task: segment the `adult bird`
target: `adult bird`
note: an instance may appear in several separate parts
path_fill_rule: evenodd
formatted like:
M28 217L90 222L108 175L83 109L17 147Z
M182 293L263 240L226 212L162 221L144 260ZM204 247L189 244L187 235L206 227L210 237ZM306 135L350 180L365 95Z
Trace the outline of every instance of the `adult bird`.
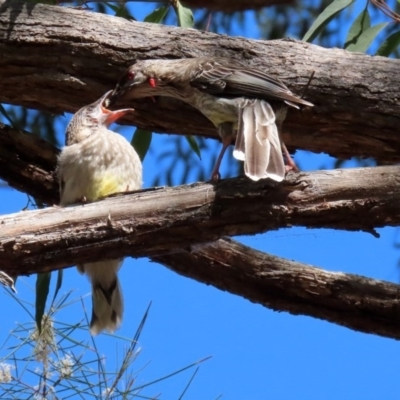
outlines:
M281 82L257 68L247 66L233 59L201 57L202 58L166 60L146 60L138 61L129 67L122 77L111 95L111 103L115 102L119 97L134 98L153 96L169 96L188 103L203 113L218 129L223 145L211 177L219 177L219 167L226 149L237 135L233 154L236 159L244 161L244 169L247 176L256 181L263 178L270 178L278 182L283 180L286 172L282 151L283 146L290 169L295 167L294 163L281 140L279 132L289 106L297 108L314 105L294 94Z
M103 105L111 92L111 90L95 102L80 109L73 117L66 130L66 145L63 149L58 159L58 174L60 183L61 199L61 207L83 201L92 202L114 193L140 189L142 184L142 167L140 159L131 144L122 136L108 129L110 124L133 109L109 110ZM124 259L113 259L82 264L77 266L78 270L88 276L92 286L92 316L90 326L91 335L95 335L104 330L112 332L120 326L123 312L123 299L117 273Z

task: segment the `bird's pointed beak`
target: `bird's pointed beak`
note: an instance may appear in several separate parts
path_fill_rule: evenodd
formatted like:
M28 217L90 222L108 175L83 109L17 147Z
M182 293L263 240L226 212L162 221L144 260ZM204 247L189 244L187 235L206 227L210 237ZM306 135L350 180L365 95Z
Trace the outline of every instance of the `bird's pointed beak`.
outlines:
M127 91L131 88L139 84L139 82L135 82L130 81L123 83L124 82L119 82L111 93L109 97L109 103L112 104L116 103L120 98L124 96Z
M109 125L128 113L135 110L131 108L121 109L113 111L107 108L110 102L109 99L114 91L110 90L102 96L98 103L98 112L101 117L102 121L108 126Z

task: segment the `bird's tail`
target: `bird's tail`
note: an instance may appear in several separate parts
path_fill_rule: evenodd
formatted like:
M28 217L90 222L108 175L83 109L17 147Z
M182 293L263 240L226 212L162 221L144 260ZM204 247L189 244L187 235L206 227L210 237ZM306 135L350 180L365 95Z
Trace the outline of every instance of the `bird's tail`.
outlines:
M119 328L122 320L123 308L123 300L122 293L118 278L117 273L123 261L119 259L117 260L109 260L85 264L77 267L79 271L88 275L92 285L92 316L90 324L90 331L92 335L96 335L104 330L112 332Z
M233 154L236 159L244 161L244 167L246 175L251 179L255 181L264 178L269 178L279 182L283 180L285 175L285 168L275 114L271 106L268 102L261 100L245 100L239 110L239 123L235 147Z

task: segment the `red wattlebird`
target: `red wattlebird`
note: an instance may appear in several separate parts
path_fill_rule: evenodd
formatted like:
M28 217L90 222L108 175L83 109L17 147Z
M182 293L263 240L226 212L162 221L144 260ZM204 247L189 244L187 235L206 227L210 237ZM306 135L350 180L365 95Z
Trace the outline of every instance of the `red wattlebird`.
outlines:
M149 60L139 61L129 67L112 93L111 102L125 94L129 98L138 98L152 96L166 96L175 98L188 103L203 113L218 129L224 147L219 156L213 171L213 177L218 176L219 167L225 151L236 134L236 141L233 155L236 159L244 161L244 169L247 176L254 180L270 178L276 181L283 181L286 170L282 153L283 146L290 168L296 167L286 148L281 143L279 132L282 123L286 116L287 107L314 106L312 104L295 95L280 81L271 77L259 69L246 66L232 59L203 57L201 58L170 60Z
M58 175L60 183L61 197L61 207L82 201L91 202L114 193L140 189L142 184L142 167L140 159L131 144L122 136L108 129L109 125L133 109L124 109L113 111L109 110L103 105L111 92L107 93L95 102L80 109L73 117L66 130L66 144L58 158ZM124 259L113 259L86 263L77 266L79 271L86 274L92 283L92 300L93 306L90 330L93 335L97 334L104 330L112 332L119 327L122 320L123 308L123 299L117 273Z

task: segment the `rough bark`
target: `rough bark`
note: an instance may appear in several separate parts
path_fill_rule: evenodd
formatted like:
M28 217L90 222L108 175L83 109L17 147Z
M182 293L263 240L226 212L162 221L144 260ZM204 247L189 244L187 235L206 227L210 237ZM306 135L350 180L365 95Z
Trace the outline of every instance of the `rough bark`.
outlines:
M0 257L3 271L13 274L31 273L64 267L79 263L123 256L152 256L175 251L199 243L211 242L223 236L230 236L259 233L284 227L299 226L353 230L363 230L375 234L372 228L384 226L396 226L400 224L400 167L377 167L292 174L281 185L267 180L252 182L246 178L226 179L215 184L201 183L170 188L157 188L111 198L94 203L64 208L54 207L43 210L25 211L0 218Z
M131 22L115 17L58 7L17 3L13 0L0 0L0 74L3 78L0 83L0 102L22 105L55 113L73 111L99 97L104 91L113 87L124 68L136 58L173 58L203 56L228 56L266 69L274 76L278 76L294 90L299 91L305 84L313 70L315 75L306 97L316 106L302 112L291 110L284 126L284 139L290 149L305 149L317 152L326 152L339 158L348 158L354 156L373 157L382 162L400 161L400 138L397 133L400 122L400 107L398 96L400 89L399 60L368 56L337 49L326 49L293 40L259 41L157 25ZM159 98L155 104L149 99L132 104L136 109L135 117L125 121L156 132L167 132L218 137L214 127L200 114L186 105Z
M361 332L372 333L400 340L400 316L399 285L348 274L324 271L317 268L265 254L228 239L222 239L205 246L197 248L194 252L160 256L152 259L157 262L163 264L180 274L238 295L277 311L285 311L297 315L307 315L336 323Z

